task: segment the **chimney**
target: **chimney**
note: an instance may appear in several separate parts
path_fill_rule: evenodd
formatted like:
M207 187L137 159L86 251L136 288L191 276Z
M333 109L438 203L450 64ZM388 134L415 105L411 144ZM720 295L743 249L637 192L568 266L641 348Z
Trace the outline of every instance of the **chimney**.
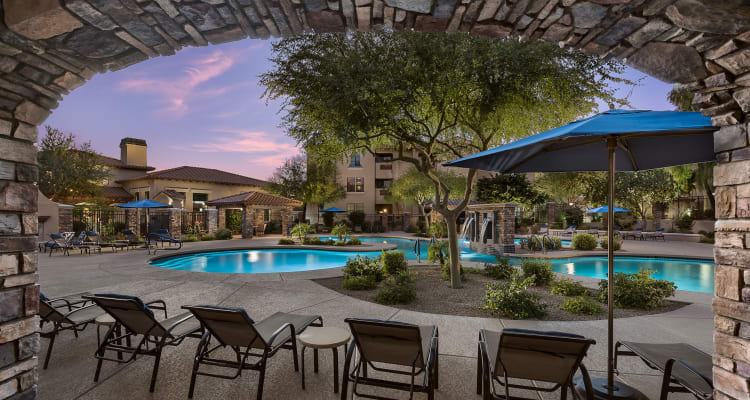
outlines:
M121 153L121 161L123 164L137 166L147 166L147 145L145 140L133 138L123 138L120 143Z

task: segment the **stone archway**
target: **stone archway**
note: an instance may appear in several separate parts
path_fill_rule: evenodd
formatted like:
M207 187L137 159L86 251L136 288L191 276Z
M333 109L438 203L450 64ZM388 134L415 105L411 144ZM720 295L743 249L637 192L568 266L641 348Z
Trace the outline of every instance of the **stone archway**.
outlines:
M459 32L496 37L517 36L554 42L605 57L623 59L633 67L662 80L678 84L695 93L694 101L721 129L715 134L717 203L716 244L716 321L714 371L717 398L746 398L750 390L750 172L750 149L746 122L750 121L750 6L739 0L361 0L3 0L0 28L0 280L0 367L5 374L0 382L0 397L35 398L35 363L33 357L38 350L37 313L39 288L36 284L36 165L36 126L41 125L66 94L80 86L97 73L118 70L160 55L170 55L187 46L202 46L251 38L352 30L409 29L426 32Z

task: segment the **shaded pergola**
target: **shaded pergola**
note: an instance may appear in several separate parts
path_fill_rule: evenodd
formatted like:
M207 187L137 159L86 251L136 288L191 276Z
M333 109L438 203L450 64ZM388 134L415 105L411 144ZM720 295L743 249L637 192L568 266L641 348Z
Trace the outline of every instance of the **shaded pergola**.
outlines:
M242 213L242 228L241 230L243 238L251 238L258 232L263 232L266 222L264 210L269 210L269 221L280 221L282 233L286 233L289 220L292 215L292 208L302 206L303 202L281 196L255 191L250 191L212 200L205 202L209 206L215 206L218 210L218 224L219 228L226 228L226 210L239 209Z

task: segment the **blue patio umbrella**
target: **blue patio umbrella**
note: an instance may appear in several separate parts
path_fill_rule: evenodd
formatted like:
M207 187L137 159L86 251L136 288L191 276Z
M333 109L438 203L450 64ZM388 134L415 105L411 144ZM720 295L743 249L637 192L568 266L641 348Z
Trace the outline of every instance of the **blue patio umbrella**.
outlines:
M321 210L321 212L326 213L324 212L340 213L344 213L347 211L338 208L332 207L327 209Z
M711 119L696 112L630 110L610 110L593 116L501 146L446 163L447 166L479 169L504 173L594 171L608 171L608 239L611 244L614 239L613 225L614 219L614 185L615 171L635 171L711 161L715 159L713 144L713 132L718 128L711 126ZM593 379L595 396L601 398L645 398L641 393L614 379L613 313L614 303L613 265L614 253L613 246L608 246L608 368L607 379Z
M166 208L171 207L169 204L163 203L148 199L143 199L135 201L121 204L117 205L117 207L124 208L134 208L138 209L145 208L143 209L158 208ZM148 231L149 221L149 214L147 210L146 215L146 225Z
M609 211L609 206L605 205L606 206L603 206L586 210L587 213L598 213L596 214L603 213L608 213ZM614 211L615 213L624 212L632 212L629 210L617 207L614 207Z

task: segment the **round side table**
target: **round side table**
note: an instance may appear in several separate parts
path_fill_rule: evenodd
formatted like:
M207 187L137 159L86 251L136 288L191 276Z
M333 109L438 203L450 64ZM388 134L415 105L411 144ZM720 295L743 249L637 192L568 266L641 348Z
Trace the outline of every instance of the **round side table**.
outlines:
M334 393L338 393L338 352L337 348L340 346L345 346L348 342L351 336L349 331L345 329L336 327L309 327L298 336L298 340L302 346L301 356L302 360L302 388L305 389L305 350L309 347L313 349L314 357L314 372L318 373L318 349L332 349L333 355L334 387Z
M102 344L100 336L100 327L105 327L108 329L114 324L115 334L118 339L121 335L121 327L115 320L112 316L107 313L105 313L96 318L94 322L97 327L97 342L100 346ZM118 352L117 355L118 359L122 360L122 352ZM126 339L127 345L130 346L130 338L129 335ZM116 343L121 344L121 340L119 338Z

